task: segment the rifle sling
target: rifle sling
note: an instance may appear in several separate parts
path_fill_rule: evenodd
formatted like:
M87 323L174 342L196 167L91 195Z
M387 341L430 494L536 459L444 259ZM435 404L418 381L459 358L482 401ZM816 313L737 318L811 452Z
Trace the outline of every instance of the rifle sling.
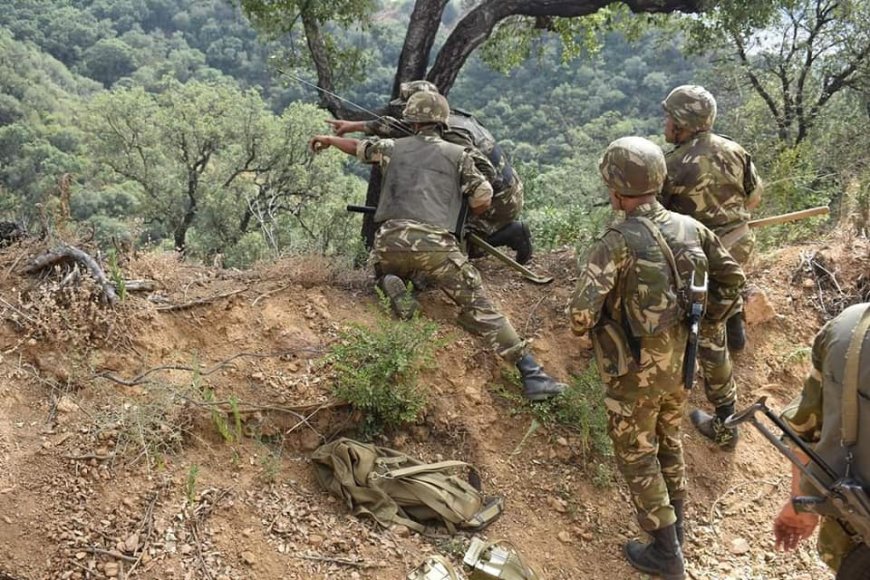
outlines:
M859 366L863 345L870 323L870 305L864 311L859 322L854 328L847 352L845 369L842 390L842 430L841 434L843 447L851 447L857 442L858 434L858 415L859 409L858 388Z

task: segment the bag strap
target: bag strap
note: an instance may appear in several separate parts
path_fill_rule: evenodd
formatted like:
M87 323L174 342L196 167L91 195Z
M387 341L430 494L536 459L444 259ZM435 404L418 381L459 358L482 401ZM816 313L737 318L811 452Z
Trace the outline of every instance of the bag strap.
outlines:
M469 464L465 462L456 460L447 460L442 462L420 464L388 471L382 474L372 474L372 479L396 479L410 476L422 473L435 472L454 467L468 466Z
M859 364L862 352L862 348L870 323L870 306L866 306L859 321L853 330L850 342L847 351L841 403L842 417L842 446L851 447L857 442L858 434L858 414L859 410L858 387Z

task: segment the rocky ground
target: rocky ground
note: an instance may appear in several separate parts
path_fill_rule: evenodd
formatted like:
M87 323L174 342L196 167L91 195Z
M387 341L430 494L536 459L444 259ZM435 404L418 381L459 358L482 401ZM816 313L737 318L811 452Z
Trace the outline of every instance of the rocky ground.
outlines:
M18 244L0 253L0 578L371 578L400 579L433 552L460 561L468 537L432 541L401 527L387 530L355 517L316 484L308 456L321 442L353 428L359 418L331 397L329 370L318 362L348 322L370 324L379 314L366 274L318 259L291 259L246 273L186 265L167 255L126 256L119 264L124 277L155 280L157 289L131 295L113 308L91 304L87 283L65 288L55 279L26 276L21 269L41 248ZM637 578L621 557L621 543L640 534L630 504L610 458L587 454L577 433L532 427L532 418L502 393L510 387L496 358L452 322L456 311L437 291L422 294L425 314L440 322L438 364L421 378L432 397L420 422L379 442L427 460L459 458L479 467L486 490L506 497L506 512L484 535L511 540L545 579ZM685 550L691 578L830 578L809 543L796 553L775 552L770 525L788 491L788 464L760 435L745 428L737 454L720 453L688 428L684 436L690 478L689 543ZM812 337L829 312L866 293L870 259L866 240L840 236L814 244L789 248L761 257L751 277L767 296L752 305L748 349L735 360L741 407L764 395L778 409L798 394ZM582 373L590 363L590 352L568 331L564 308L573 285L574 255L568 250L537 257L532 266L557 278L546 288L523 281L497 263L480 262L485 282L549 371L563 378ZM691 402L703 406L703 393L697 388Z

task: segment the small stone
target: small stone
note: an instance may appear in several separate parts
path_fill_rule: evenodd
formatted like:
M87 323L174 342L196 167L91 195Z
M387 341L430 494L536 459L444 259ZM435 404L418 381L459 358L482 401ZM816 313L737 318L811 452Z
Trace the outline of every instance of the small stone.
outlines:
M75 553L75 558L78 560L80 560L84 559L87 555L87 553L82 551Z
M133 533L126 539L124 543L124 547L127 552L134 553L138 549L139 541L139 533Z
M395 534L400 537L409 537L411 532L409 528L403 525L395 525L392 529Z
M58 401L56 405L56 409L58 413L72 413L78 409L78 405L68 396L64 395Z
M556 439L556 443L561 446L568 446L568 440L564 437L561 436Z
M312 546L318 546L322 544L324 540L322 536L315 534L311 535L310 535L308 539L308 543Z
M565 500L551 496L547 501L549 506L555 511L561 513L565 513L567 510L567 503Z
M732 554L739 555L747 553L751 549L748 541L743 538L735 538L730 542L729 546L729 550Z
M241 553L241 558L247 565L252 566L256 563L256 559L254 553L246 550Z
M183 556L184 555L190 554L193 550L192 546L188 544L181 545L180 552Z
M570 533L566 531L562 531L557 534L557 538L562 542L566 544L568 544L572 542L572 537Z
M744 304L743 308L746 322L746 324L751 325L763 323L776 318L777 314L765 293L758 288L751 288L744 300Z
M119 572L119 564L115 562L109 562L104 565L103 571L106 576L110 577L114 577L118 576Z

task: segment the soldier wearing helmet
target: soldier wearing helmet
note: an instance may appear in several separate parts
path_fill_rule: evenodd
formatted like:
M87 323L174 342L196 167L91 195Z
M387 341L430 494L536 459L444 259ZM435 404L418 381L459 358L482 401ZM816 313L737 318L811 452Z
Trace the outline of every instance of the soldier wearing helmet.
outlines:
M741 269L710 230L690 217L667 211L657 200L666 177L666 161L659 146L641 137L625 137L610 143L599 163L600 174L608 189L612 209L626 212L626 219L608 229L589 249L568 309L574 334L591 334L598 371L606 387L605 405L609 414L608 429L619 469L628 485L641 527L652 536L652 543L628 542L623 552L634 568L669 579L684 579L683 544L686 484L680 429L686 398L681 374L688 335L686 305L683 289L706 274L709 279L705 317L715 321L729 312L745 280Z
M491 207L485 213L471 218L466 227L485 238L493 246L506 246L516 251L516 261L526 265L531 259L533 251L530 232L527 225L517 220L523 206L524 199L523 184L504 152L487 129L472 115L456 109L451 109L442 137L447 141L467 147L473 147L481 151L489 162L478 166L493 187L493 197ZM408 127L394 117L387 116L371 121L328 120L337 135L360 131L370 135L392 138L402 137L409 133ZM439 93L438 87L424 79L401 83L398 97L390 102L391 107L403 107L410 97L419 92Z
M481 157L480 151L444 141L440 136L450 112L448 102L442 95L432 92L418 92L411 96L403 110L403 120L414 134L397 139L380 139L376 137L360 140L330 135L317 135L309 143L315 152L332 146L367 163L379 165L383 173L382 191L375 215L379 227L374 239L371 256L380 289L388 296L395 311L402 318L410 318L419 307L406 285L407 281L423 279L442 289L460 308L458 322L469 331L481 336L507 361L515 363L521 375L524 396L532 400L543 400L560 394L565 387L546 374L528 351L527 342L520 338L510 322L487 297L479 273L461 250L454 232L459 224L464 197L472 214L479 215L488 210L492 195L491 185L477 168L474 157Z
M762 193L762 184L749 154L736 142L712 132L717 110L715 98L700 85L683 85L672 90L662 103L666 115L665 138L676 147L666 155L668 174L662 193L662 201L666 208L694 217L717 234L725 247L743 267L747 266L755 246L755 236L748 227L749 211L759 204ZM733 451L737 442L737 429L724 427L724 419L734 411L736 389L729 350L738 351L745 347L745 331L741 300L724 325L707 325L702 328L699 355L707 398L716 409L715 417L696 409L691 414L692 421L702 434L724 449Z

